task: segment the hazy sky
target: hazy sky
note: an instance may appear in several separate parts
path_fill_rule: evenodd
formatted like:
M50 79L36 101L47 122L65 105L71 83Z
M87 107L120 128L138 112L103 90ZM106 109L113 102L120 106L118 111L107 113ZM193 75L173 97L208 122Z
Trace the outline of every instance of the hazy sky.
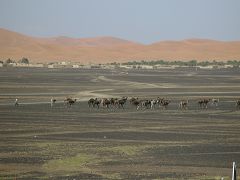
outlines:
M46 37L64 35L62 36L78 37L113 36L144 43L149 43L161 40L179 40L191 38L204 38L220 40L240 40L240 0L0 0L0 27L26 34L34 36Z

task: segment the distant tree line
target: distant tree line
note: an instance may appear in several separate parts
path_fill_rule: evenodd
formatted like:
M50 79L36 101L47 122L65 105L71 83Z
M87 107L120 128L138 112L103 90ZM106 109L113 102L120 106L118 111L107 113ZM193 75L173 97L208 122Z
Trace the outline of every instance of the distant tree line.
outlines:
M240 61L235 60L223 61L225 62L219 61L215 61L217 60L211 61L199 61L195 60L187 61L173 61L157 60L147 61L143 60L141 61L132 61L124 63L121 64L126 65L172 65L187 66L191 67L196 66L203 66L216 65L220 66L227 65L239 66L240 65ZM112 63L112 65L117 65L116 61L115 63Z
M17 61L17 63L18 63L29 64L30 62L28 58L23 57L23 58ZM16 63L16 61L12 59L8 58L8 59L4 61L0 61L0 63L5 64L7 64Z

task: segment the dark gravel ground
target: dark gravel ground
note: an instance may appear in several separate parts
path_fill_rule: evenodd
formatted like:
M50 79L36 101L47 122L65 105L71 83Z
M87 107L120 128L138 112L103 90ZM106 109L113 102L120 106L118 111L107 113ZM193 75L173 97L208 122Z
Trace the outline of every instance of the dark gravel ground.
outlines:
M21 68L0 68L0 179L133 179L220 179L220 177L230 178L232 162L240 163L240 111L235 108L234 101L240 97L240 78L239 70L194 71L131 71L126 75L121 75L121 71L97 70L73 70L63 69L59 70L37 69L33 70ZM77 97L78 91L97 90L102 90L109 95L116 96L138 96L142 98L150 98L159 96L171 99L171 103L167 110L157 108L153 110L147 109L137 111L127 103L126 109L89 109L85 101L78 102L70 108L63 105L62 99L67 96ZM218 107L211 106L207 109L199 109L195 101L200 97L217 97L221 99ZM157 85L164 83L176 86L171 88L151 87L139 88L138 84L132 85L126 82L153 84ZM177 110L179 99L187 98L191 101L188 110ZM50 109L49 99L54 95L59 101L54 107ZM14 107L12 103L17 96L23 103L18 107ZM113 81L96 80L99 76L103 76ZM105 92L104 89L113 89Z

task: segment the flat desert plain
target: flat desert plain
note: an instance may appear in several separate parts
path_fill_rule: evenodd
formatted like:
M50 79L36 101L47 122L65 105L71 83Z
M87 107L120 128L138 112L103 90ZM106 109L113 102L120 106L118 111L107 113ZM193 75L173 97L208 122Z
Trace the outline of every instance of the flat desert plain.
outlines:
M240 110L236 110L235 103L240 96L240 69L202 70L189 69L179 70L93 70L71 69L48 69L0 68L0 179L109 179L221 179L231 179L233 160L240 166ZM127 102L124 109L114 108L89 108L87 102L91 97L106 98L114 97L119 98L123 96L132 97L139 97L139 99L153 99L159 97L171 100L169 108L141 109L137 110ZM210 103L207 109L198 108L197 101L202 98L219 98L220 102L216 107ZM70 107L63 104L63 100L67 97L77 98L77 102ZM188 109L180 110L177 104L184 99L189 99ZM57 100L52 108L49 104L52 96ZM19 101L19 106L15 107L14 102L17 97Z

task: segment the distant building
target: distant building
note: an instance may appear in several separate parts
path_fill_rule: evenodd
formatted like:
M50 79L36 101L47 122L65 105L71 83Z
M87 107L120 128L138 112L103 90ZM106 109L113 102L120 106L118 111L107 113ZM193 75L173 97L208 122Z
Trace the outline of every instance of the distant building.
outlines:
M128 69L133 69L134 67L134 65L121 65L118 67Z
M72 68L80 68L80 66L78 65L74 65L76 64L72 65Z
M100 69L102 67L99 65L91 65L91 69Z
M56 63L50 64L49 63L47 67L50 68L73 68L73 66L71 64L63 62L59 63Z
M158 64L160 65L154 65L153 68L156 69L175 69L176 67L177 66L163 65Z
M227 68L233 68L235 66L231 65L225 65L222 67Z
M9 63L10 66L15 67L29 67L29 64L23 63Z
M51 64L46 67L50 68L54 68L54 64Z
M139 65L140 69L153 69L155 68L151 65Z
M59 63L61 65L65 65L63 66L70 64L70 63L64 61Z
M203 69L213 69L215 67L211 65L207 66L197 66L198 68Z
M7 66L16 67L27 67L32 68L36 67L40 68L44 67L44 64L33 64L19 63L11 63L7 64Z

